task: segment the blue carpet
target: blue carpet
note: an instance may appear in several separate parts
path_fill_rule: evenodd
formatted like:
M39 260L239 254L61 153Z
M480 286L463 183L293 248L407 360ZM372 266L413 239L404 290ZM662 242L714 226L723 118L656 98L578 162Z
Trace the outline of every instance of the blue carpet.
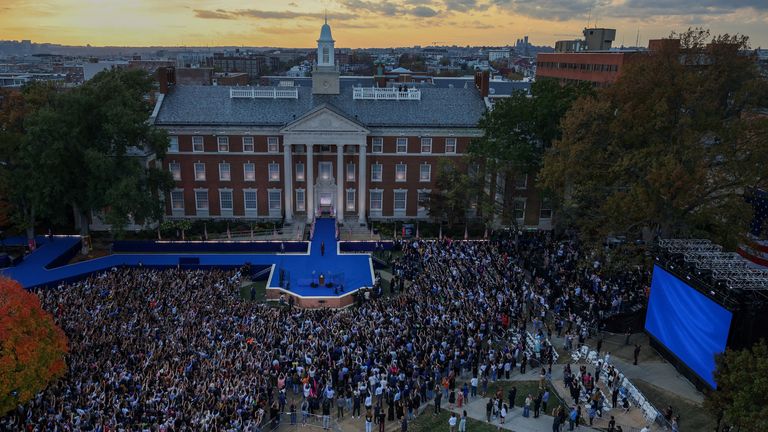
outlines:
M241 266L248 262L254 265L275 265L275 270L270 281L270 287L279 288L279 272L283 269L286 280L290 282L290 291L303 296L331 296L345 294L363 287L373 286L373 278L370 256L366 254L338 255L335 234L335 219L319 219L316 223L314 235L309 255L253 254L226 253L206 254L116 254L83 262L48 269L49 266L79 244L79 236L58 236L51 242L42 237L38 238L39 247L20 264L0 271L5 276L19 281L25 288L29 288L82 278L92 273L102 271L117 266L145 266L174 267L179 263L179 259L185 257L198 257L200 267L222 267ZM335 294L333 288L319 287L312 289L309 285L313 277L313 270L316 278L321 272L326 274L328 279L342 283L345 289L344 293ZM321 246L324 242L325 254L321 255Z

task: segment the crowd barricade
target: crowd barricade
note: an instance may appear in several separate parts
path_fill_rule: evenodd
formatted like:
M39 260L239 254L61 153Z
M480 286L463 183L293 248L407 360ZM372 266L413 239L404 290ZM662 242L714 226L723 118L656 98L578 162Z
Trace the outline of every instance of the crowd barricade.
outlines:
M302 241L114 241L112 248L113 253L213 253L219 252L224 253L242 252L265 253L276 253L280 252L295 253L306 253L308 249L308 242Z

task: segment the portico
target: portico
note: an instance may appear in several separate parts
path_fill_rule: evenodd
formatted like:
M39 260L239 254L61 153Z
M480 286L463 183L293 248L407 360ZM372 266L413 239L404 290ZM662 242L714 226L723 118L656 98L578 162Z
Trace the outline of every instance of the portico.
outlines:
M366 153L368 129L358 122L347 117L328 105L321 105L288 124L280 131L283 135L283 160L285 184L284 205L286 222L292 222L294 218L294 204L296 197L296 189L293 177L295 166L293 156L300 154L304 149L306 159L305 192L306 206L306 220L310 224L318 214L333 214L339 222L344 222L346 184L351 181L345 178L345 168L344 163L345 149L354 151L348 152L358 156L355 162L359 172L354 180L357 202L358 221L363 224L366 219ZM334 170L333 161L326 158L322 161L316 160L316 156L325 156L331 154L331 148L335 149L336 157Z

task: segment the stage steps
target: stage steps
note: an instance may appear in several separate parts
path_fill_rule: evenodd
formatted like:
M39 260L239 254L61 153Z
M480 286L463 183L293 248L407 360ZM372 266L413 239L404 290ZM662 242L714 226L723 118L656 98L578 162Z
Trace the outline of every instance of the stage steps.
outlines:
M341 240L349 241L358 240L380 240L379 234L372 237L370 227L366 224L361 225L358 221L346 221L340 228L340 234Z

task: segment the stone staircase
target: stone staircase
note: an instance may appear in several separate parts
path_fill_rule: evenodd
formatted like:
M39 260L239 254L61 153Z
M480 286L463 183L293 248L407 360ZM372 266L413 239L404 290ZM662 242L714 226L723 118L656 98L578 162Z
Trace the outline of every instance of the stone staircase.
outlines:
M351 221L346 221L340 228L340 238L345 241L364 240L372 240L376 241L380 240L380 235L376 235L372 236L370 228L367 224L362 225L355 220Z

